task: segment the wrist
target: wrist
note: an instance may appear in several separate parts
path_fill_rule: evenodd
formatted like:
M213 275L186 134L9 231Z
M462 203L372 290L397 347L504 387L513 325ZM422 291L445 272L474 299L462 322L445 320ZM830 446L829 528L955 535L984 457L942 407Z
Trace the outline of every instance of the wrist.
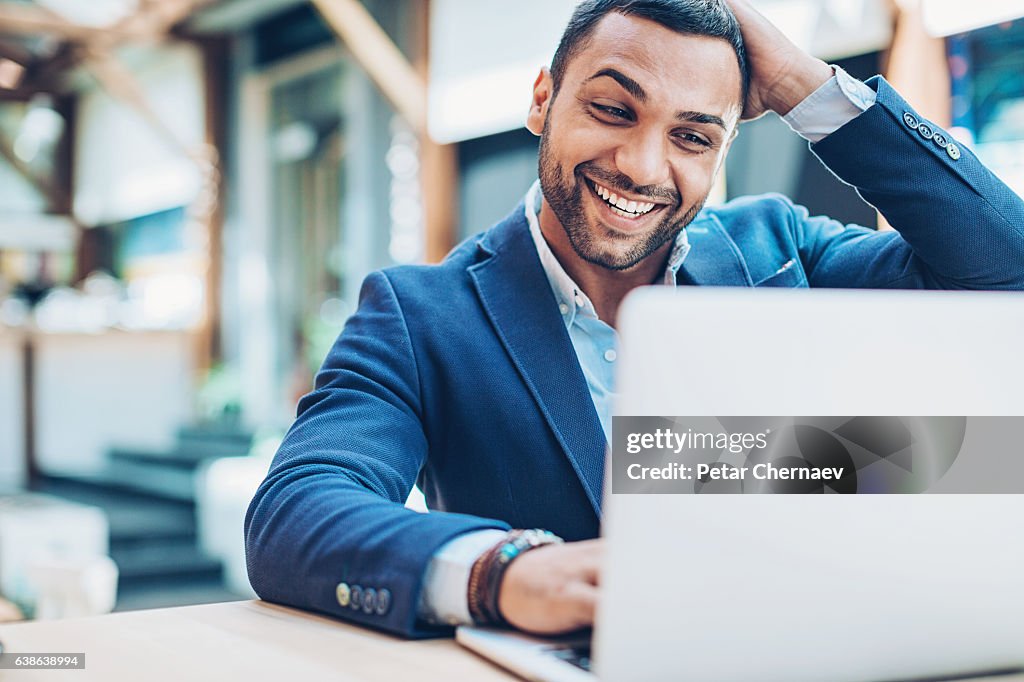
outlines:
M471 617L478 625L506 625L507 621L499 609L499 598L503 579L509 565L517 558L528 551L550 544L561 544L563 540L550 532L539 529L510 531L503 540L490 548L477 559L471 570L467 591L467 602Z
M820 59L808 57L798 67L787 70L786 75L773 84L770 91L771 99L768 103L768 108L777 113L780 117L786 115L835 75L832 67Z

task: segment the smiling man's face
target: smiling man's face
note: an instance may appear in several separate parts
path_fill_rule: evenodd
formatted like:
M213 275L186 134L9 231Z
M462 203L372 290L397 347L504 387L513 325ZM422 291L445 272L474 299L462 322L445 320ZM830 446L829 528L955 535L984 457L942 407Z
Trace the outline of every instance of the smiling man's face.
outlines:
M741 111L741 77L736 54L729 42L715 38L679 34L654 22L612 12L600 21L586 46L568 64L556 97L550 75L545 70L536 85L527 127L541 131L539 174L544 197L580 259L611 270L628 270L664 247L691 221L704 204L734 134Z

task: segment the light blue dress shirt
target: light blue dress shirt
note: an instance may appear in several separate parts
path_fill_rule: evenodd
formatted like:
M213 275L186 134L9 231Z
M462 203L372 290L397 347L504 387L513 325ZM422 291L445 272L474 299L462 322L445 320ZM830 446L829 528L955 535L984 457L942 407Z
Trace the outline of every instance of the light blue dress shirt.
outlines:
M607 442L609 442L612 417L614 368L618 349L618 333L609 325L600 319L592 302L565 271L542 234L538 218L542 200L540 184L537 180L527 193L525 200L525 213L538 255L554 294L592 398ZM668 286L676 286L676 275L690 248L685 230L677 236L661 281Z

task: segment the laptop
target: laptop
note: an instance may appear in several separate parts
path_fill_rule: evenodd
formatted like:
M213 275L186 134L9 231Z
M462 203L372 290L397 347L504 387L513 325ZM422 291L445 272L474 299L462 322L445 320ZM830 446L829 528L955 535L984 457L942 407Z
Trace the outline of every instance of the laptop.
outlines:
M525 679L546 681L690 679L716 681L857 682L964 679L1020 673L1024 667L1024 499L1024 478L985 474L1002 494L935 494L950 475L938 476L925 494L612 494L610 457L606 470L602 533L607 543L595 632L549 640L475 626L458 628L457 641ZM760 417L767 415L911 415L934 417L1024 416L1024 296L1006 293L706 289L653 287L630 294L620 315L621 348L615 416ZM1003 437L1005 452L992 456L1023 460L1020 440ZM933 420L915 434L917 443L929 444Z

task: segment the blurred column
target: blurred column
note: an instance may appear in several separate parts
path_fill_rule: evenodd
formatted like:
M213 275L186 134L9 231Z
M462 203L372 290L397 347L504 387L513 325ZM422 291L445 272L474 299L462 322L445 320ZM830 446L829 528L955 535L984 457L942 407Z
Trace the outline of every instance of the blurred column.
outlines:
M425 128L421 133L421 173L425 215L425 253L427 262L434 263L440 262L456 243L458 232L457 190L458 184L458 167L457 146L453 144L439 144L431 139ZM430 0L414 3L416 14L414 25L417 32L418 57L415 66L426 83L429 71L429 44Z
M38 463L35 427L36 422L35 347L33 340L33 331L29 330L23 337L21 361L22 373L22 402L24 414L23 436L26 482L30 486L38 480L41 474Z
M413 24L417 46L415 63L410 62L359 0L311 0L328 24L397 111L417 133L419 141L424 210L426 261L439 262L454 244L456 230L455 189L457 178L457 157L454 145L440 145L431 140L427 131L427 32L429 16L429 1L423 0L410 3L414 16Z
M221 361L223 352L221 334L222 317L221 302L223 255L223 229L225 220L223 173L221 161L227 138L226 123L228 63L230 54L227 39L207 38L198 42L202 51L204 64L205 150L207 154L206 163L201 165L202 179L201 195L192 207L195 219L199 220L206 245L206 267L204 287L204 312L198 336L197 370L209 371Z

